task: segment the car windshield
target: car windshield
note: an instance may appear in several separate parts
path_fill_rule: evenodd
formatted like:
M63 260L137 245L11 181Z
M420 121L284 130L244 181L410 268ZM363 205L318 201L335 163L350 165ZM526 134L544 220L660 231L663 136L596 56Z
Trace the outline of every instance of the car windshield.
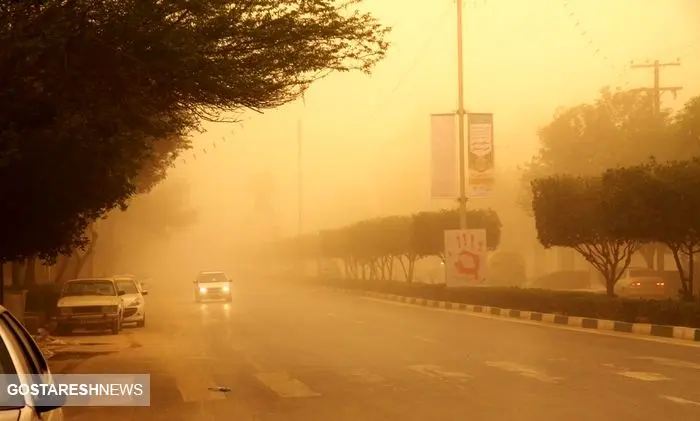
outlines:
M126 295L127 294L138 294L138 289L135 284L134 281L128 280L124 280L122 281L117 281L117 287L119 291L124 291Z
M628 272L628 276L633 278L640 277L648 277L657 275L655 271L648 269L641 268L637 269L629 269Z
M64 287L63 286L62 296L88 296L92 295L105 296L113 296L117 295L113 283L109 281L101 280L87 280L83 281L75 281L66 283Z
M224 273L220 272L212 272L208 273L202 273L198 275L197 281L198 283L217 282L226 282L227 279Z

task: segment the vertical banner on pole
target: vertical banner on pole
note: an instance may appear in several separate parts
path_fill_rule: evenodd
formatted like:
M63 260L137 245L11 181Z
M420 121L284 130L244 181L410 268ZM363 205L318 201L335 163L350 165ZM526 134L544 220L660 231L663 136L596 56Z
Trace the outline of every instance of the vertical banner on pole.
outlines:
M493 114L489 113L468 113L468 193L469 197L482 197L490 195L494 188L495 175L494 156L493 127Z
M458 195L458 173L457 132L455 114L432 114L431 119L431 195L433 199L455 199Z
M444 231L445 250L445 282L448 287L455 287L466 286L485 283L486 279L487 259L488 254L486 233L486 229L470 229L466 230L448 230Z

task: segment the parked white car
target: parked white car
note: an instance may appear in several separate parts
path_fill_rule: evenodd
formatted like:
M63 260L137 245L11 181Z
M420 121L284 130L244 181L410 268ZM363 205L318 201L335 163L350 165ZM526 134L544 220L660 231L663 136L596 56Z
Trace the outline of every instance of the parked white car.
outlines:
M146 309L144 296L148 293L134 277L127 276L121 277L114 277L119 291L124 293L122 297L124 305L123 323L135 323L137 327L145 327L146 319Z
M118 291L116 280L112 278L97 278L93 279L79 279L67 281L63 286L57 305L56 314L53 318L56 324L58 334L67 334L78 328L95 330L102 329L109 329L114 336L121 331L124 311L124 302L122 298L124 291Z
M0 372L8 384L30 384L35 383L48 384L52 382L52 376L47 362L33 338L9 311L0 305ZM62 406L65 402L58 402L52 397L51 402L43 402L41 397L33 396L11 395L5 391L0 404L0 420L25 421L62 421L64 417Z

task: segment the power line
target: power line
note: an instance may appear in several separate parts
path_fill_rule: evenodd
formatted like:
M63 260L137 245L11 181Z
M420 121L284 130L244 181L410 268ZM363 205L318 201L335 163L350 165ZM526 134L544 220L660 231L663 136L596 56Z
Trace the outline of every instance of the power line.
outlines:
M423 57L427 49L434 39L438 32L438 29L448 15L451 11L451 4L448 3L432 27L430 33L421 46L417 54L412 62L403 74L399 78L396 84L386 95L383 102L379 104L376 111L381 110L389 101L393 95L405 82L408 77Z
M680 86L660 86L660 72L662 68L673 66L681 66L680 60L673 62L661 62L656 59L653 63L639 64L631 64L631 69L653 69L654 74L653 87L647 88L637 88L651 93L654 99L654 111L656 116L660 113L661 103L661 95L665 92L672 92L675 98L678 91L683 88Z

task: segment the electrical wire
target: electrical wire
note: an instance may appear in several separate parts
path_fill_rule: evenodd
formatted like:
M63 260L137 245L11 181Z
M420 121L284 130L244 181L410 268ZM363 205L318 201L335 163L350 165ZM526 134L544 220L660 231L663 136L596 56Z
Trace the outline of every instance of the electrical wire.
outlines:
M399 78L396 84L385 96L383 101L379 105L375 111L375 114L385 107L392 97L403 85L406 81L408 77L419 63L421 60L437 34L439 28L445 19L450 13L452 6L451 4L447 3L444 9L434 23L427 37L419 49L414 59L406 70L402 74Z

